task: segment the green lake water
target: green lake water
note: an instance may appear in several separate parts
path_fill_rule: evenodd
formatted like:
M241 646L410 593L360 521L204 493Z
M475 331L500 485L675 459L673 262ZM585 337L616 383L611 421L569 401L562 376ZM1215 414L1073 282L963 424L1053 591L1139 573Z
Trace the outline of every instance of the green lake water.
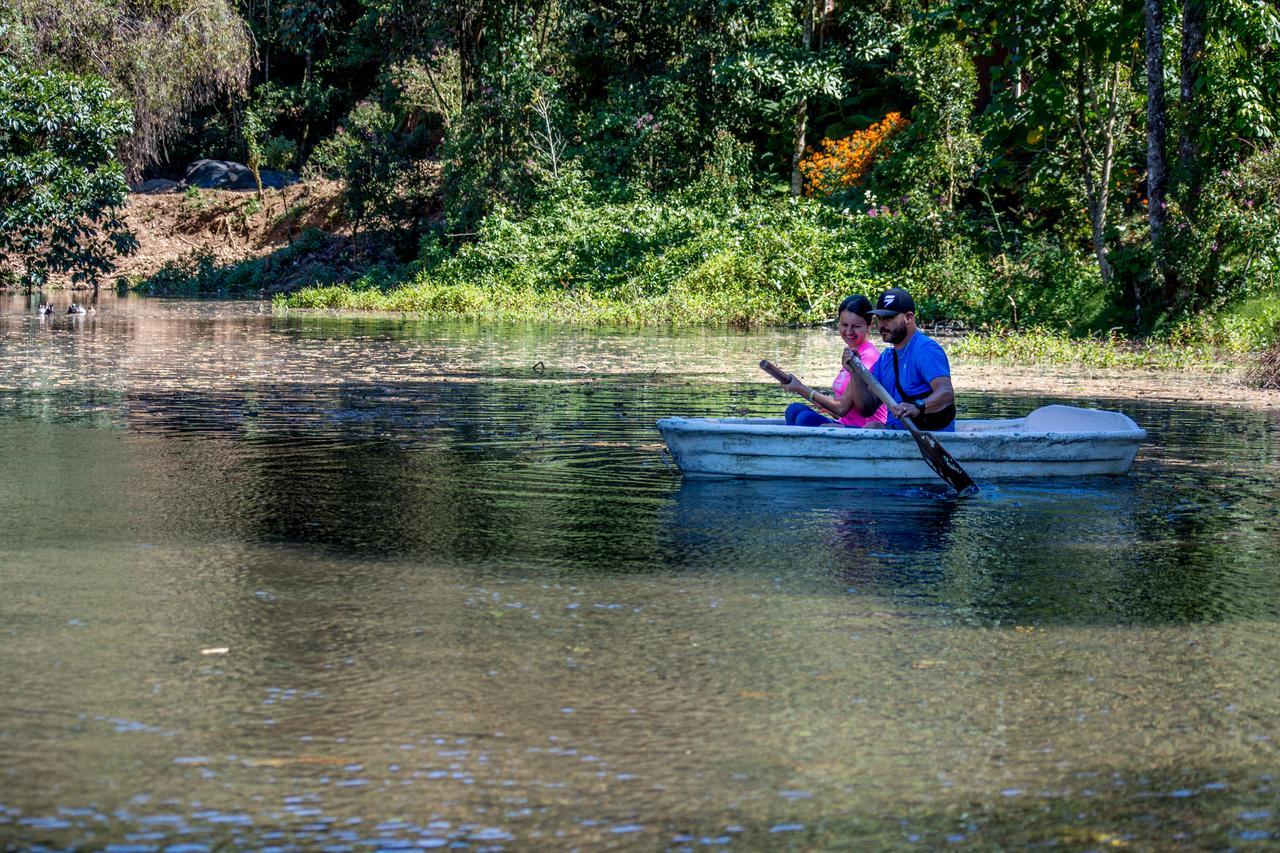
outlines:
M1122 409L1150 432L1129 477L985 484L978 498L955 501L940 484L682 481L653 424L668 414L776 416L790 399L753 368L762 356L827 379L842 345L830 331L614 331L272 315L265 304L101 299L94 315L37 319L24 296L0 301L0 841L4 849L144 851L459 849L853 849L1047 847L1066 850L1260 848L1280 846L1280 687L1279 420L1276 414L1203 405L960 393L961 416L1014 416L1051 401Z

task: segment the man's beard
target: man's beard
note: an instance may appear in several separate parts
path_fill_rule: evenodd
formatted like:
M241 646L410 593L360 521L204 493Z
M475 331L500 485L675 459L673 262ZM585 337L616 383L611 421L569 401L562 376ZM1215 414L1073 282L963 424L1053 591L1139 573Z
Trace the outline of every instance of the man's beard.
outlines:
M895 345L905 338L906 329L904 325L895 329L881 328L882 339L887 343Z

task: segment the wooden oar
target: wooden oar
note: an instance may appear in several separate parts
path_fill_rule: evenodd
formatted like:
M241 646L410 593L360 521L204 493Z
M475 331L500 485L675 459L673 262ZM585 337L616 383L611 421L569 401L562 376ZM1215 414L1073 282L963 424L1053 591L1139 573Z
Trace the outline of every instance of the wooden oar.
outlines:
M952 456L941 445L933 434L923 431L909 417L901 420L915 440L924 460L932 470L961 496L976 494L978 489L970 477ZM888 407L897 403L856 356L847 361L854 366L863 382L871 389L872 393ZM767 360L762 360L759 367L784 385L791 381L792 375L781 370Z

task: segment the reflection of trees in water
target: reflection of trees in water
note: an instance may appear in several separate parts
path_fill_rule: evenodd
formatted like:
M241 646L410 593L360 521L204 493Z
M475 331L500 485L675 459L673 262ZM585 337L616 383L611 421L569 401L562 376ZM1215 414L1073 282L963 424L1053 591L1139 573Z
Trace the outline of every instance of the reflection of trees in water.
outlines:
M926 486L684 480L670 515L664 512L672 480L653 474L658 467L652 418L697 404L713 413L763 405L773 398L727 386L677 387L644 376L599 382L352 382L340 385L285 383L185 389L140 385L124 396L76 389L0 393L0 413L63 422L74 408L119 425L151 439L144 457L129 460L136 471L128 512L149 526L270 542L306 543L341 553L395 554L606 573L662 566L830 572L842 587L952 607L960 617L984 621L1156 622L1213 620L1236 614L1276 613L1280 582L1269 568L1278 539L1270 484L1278 457L1276 415L1157 404L1126 407L1152 434L1129 478L1034 484L987 484L976 501L948 501ZM213 322L185 324L190 332L218 336L226 332Z
M130 426L142 433L180 439L183 457L210 455L209 475L228 479L191 492L220 494L248 519L250 537L312 544L373 554L408 553L452 559L519 560L608 568L647 560L652 546L650 514L642 511L663 492L618 472L634 462L636 438L651 442L649 423L630 416L630 398L619 390L547 383L383 383L323 387L273 386L247 389L240 393L135 394L127 403Z
M1276 414L1113 401L1147 428L1151 436L1133 473L1127 477L1023 484L988 484L978 500L961 503L933 544L937 554L920 550L920 564L942 563L940 583L922 586L905 577L903 593L937 599L980 621L1142 623L1215 621L1232 616L1273 615L1280 611L1280 583L1271 566L1280 545L1270 484L1278 456ZM894 547L872 518L860 517L848 525L871 550Z
M945 486L899 486L887 483L834 484L805 480L746 480L726 478L684 478L663 525L667 531L661 556L665 564L682 569L776 574L794 579L804 575L839 578L843 587L879 583L891 590L893 576L900 571L922 571L930 537L945 529L945 517L955 502L944 496Z
M972 511L959 515L947 547L945 594L960 611L983 622L1033 624L1145 621L1145 615L1127 612L1111 592L1129 575L1130 564L1138 560L1133 518L1136 507L1133 485L1123 478L1006 484L991 487Z
M1240 409L1177 408L1151 406L1141 414L1155 440L1152 456L1165 467L1156 473L1136 472L1149 510L1138 515L1138 535L1146 563L1134 574L1132 592L1136 606L1154 604L1169 612L1171 619L1190 621L1218 620L1235 616L1280 614L1280 579L1274 571L1274 555L1280 551L1280 533L1275 524L1274 482L1280 453L1280 414Z
M184 500L220 501L244 522L239 532L251 539L303 543L370 554L387 554L407 549L450 550L466 519L484 518L487 500L467 487L462 473L477 452L441 429L443 412L468 405L468 390L436 386L415 389L398 404L369 397L367 389L334 388L260 388L237 394L157 394L136 396L128 401L130 425L146 434L164 436L171 466L187 471L165 502L180 516ZM421 452L396 438L433 439L431 449ZM190 479L197 469L206 479L200 484Z
M257 681L264 685L326 683L317 669L349 656L365 667L387 640L378 631L378 604L398 600L385 584L406 574L385 558L404 556L431 573L472 566L478 584L510 565L524 572L547 566L575 571L612 571L651 561L653 534L647 492L610 482L610 464L595 472L603 457L626 453L611 398L594 401L579 388L509 385L495 402L493 387L442 383L377 386L254 388L241 393L136 394L127 403L132 432L150 451L134 461L134 506L150 526L195 539L235 541L216 570L236 594L221 595L200 618L231 645L254 650ZM475 639L465 618L438 624L424 621L424 643L463 650ZM286 712L291 733L321 734L341 729L341 714L327 723ZM331 711L361 704L358 680L340 696L328 689L322 707ZM296 672L280 672L270 661L301 662ZM594 450L592 440L608 438L610 446ZM448 699L446 686L439 685L437 699Z

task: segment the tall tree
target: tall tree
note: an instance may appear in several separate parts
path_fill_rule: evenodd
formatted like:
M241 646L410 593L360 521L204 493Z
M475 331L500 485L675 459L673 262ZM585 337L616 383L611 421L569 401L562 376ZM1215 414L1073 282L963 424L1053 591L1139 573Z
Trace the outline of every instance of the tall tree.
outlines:
M1163 38L1163 13L1161 0L1144 0L1145 46L1145 61L1147 84L1147 191L1150 238L1158 272L1161 278L1165 305L1173 305L1180 301L1181 294L1176 276L1169 262L1165 236L1167 209L1168 172L1166 156L1167 121L1164 82ZM1136 310L1141 311L1140 302Z
M1184 0L1182 14L1182 32L1180 66L1180 102L1182 118L1178 154L1180 170L1186 187L1184 202L1193 207L1199 192L1201 159L1197 143L1197 126L1201 118L1197 113L1196 106L1203 83L1201 71L1206 46L1207 12L1207 0Z
M727 57L719 69L719 77L730 89L736 102L757 116L785 141L789 179L790 193L797 197L803 190L803 177L799 166L807 145L809 116L815 99L821 96L831 99L840 98L845 89L841 51L830 46L824 36L835 5L829 0L800 0L798 19L792 3L775 0L761 0L756 3L745 3L733 13L727 29L736 35L736 50Z
M1107 232L1108 204L1115 156L1117 121L1120 116L1119 101L1122 82L1122 63L1110 62L1110 73L1103 75L1093 74L1094 80L1103 77L1101 91L1087 79L1088 61L1080 61L1076 67L1075 104L1074 120L1080 149L1081 165L1095 256L1103 282L1109 286L1112 278L1112 268L1108 257Z
M800 162L804 155L806 144L806 134L809 104L807 93L801 92L795 110L791 164L790 193L795 198L803 193L803 178L800 168ZM825 0L804 0L801 4L800 23L800 48L803 54L812 52L819 4Z
M1042 207L1058 206L1058 214L1069 223L1082 205L1088 217L1091 248L1102 280L1109 285L1114 280L1109 245L1116 238L1109 225L1113 176L1121 146L1134 118L1128 82L1137 59L1130 45L1140 37L1141 25L1134 6L1124 0L1036 0L1021 4L1014 15L1005 0L958 0L951 8L959 25L957 35L965 39L973 56L991 57L992 93L984 109L990 172L1020 150L1030 149L1029 168L1012 171L1006 190L1015 198L1026 195L1027 177L1053 188L1040 194ZM1042 219L1049 211L1036 209L1030 215Z

